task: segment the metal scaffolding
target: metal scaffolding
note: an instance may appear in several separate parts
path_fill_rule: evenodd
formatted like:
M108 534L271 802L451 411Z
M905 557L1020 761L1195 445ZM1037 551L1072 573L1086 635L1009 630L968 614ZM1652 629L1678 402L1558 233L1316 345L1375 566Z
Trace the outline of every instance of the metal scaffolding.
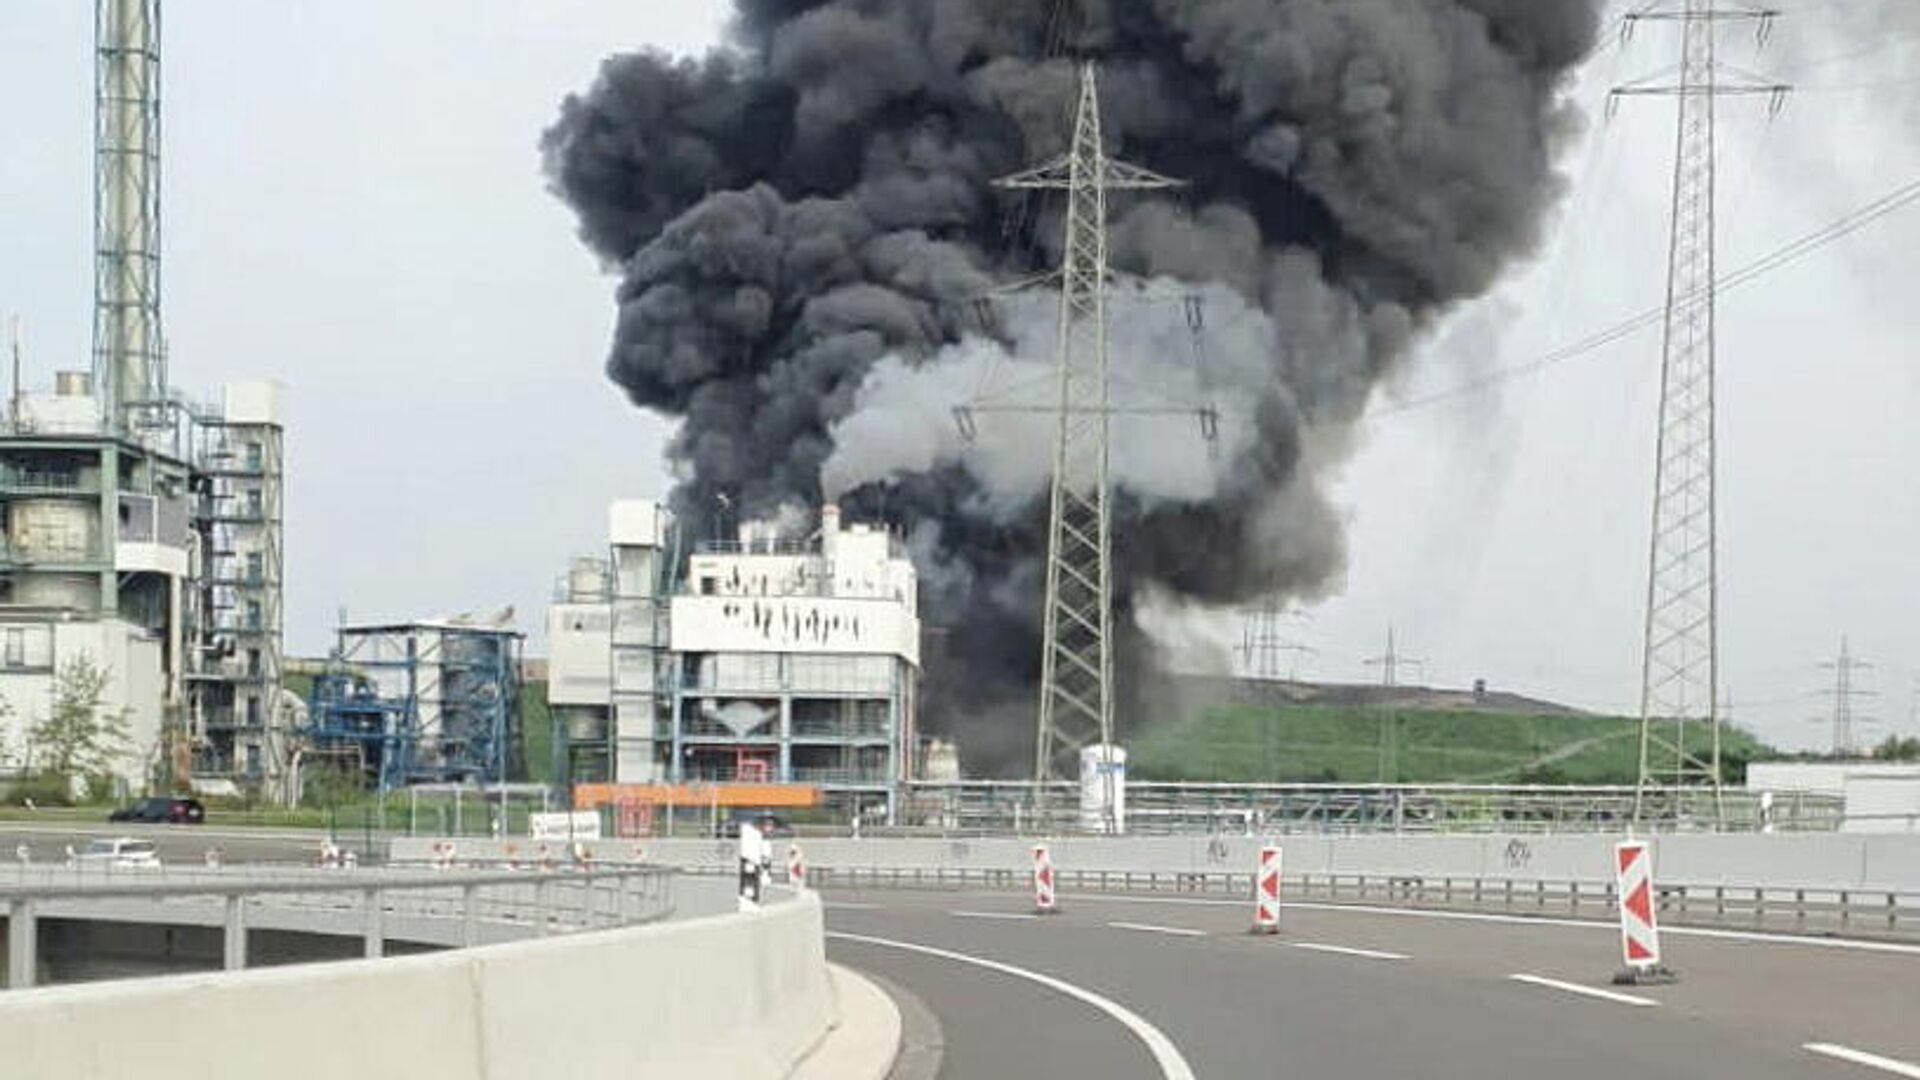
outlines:
M449 781L497 784L522 771L520 701L523 634L513 629L452 623L412 623L341 628L328 672L316 679L309 705L307 737L318 750L360 747L365 770L382 791L411 783Z

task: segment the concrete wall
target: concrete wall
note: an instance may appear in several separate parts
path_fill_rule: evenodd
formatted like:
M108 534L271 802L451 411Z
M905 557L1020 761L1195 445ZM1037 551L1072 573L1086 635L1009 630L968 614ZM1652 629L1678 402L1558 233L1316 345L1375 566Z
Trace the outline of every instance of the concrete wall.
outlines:
M809 895L752 913L376 961L352 961L223 974L191 975L0 994L0 1035L5 1075L214 1080L334 1080L356 1076L407 1076L411 1080L505 1080L546 1075L595 1080L712 1076L740 1080L779 1079L837 1023L837 1008L827 979L820 903Z
M1654 840L1660 878L1676 883L1920 890L1920 835L1798 834L1676 834ZM1287 873L1398 874L1435 878L1444 876L1610 881L1614 837L1594 835L1526 836L1383 836L1282 836ZM1067 838L1050 841L1055 863L1063 869L1251 872L1261 841L1248 837ZM1026 868L1029 864L1030 841L1011 839L801 840L807 861L812 866L895 867ZM734 841L659 839L626 843L630 857L674 866L731 867L736 854ZM427 859L431 839L395 840L394 859ZM504 849L499 841L459 841L462 859L485 859ZM784 855L785 842L775 841L777 857ZM524 853L528 841L511 842Z

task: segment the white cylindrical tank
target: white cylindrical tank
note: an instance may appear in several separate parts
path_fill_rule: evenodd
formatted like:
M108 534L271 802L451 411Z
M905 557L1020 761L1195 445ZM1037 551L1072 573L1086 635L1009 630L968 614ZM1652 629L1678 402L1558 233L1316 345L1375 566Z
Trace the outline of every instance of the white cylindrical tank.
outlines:
M98 509L89 503L55 499L23 499L10 503L7 512L7 536L14 560L30 562L78 562L93 557Z
M1091 832L1109 832L1117 835L1125 832L1127 751L1118 745L1093 745L1082 750L1080 764L1080 804L1082 829Z
M93 386L91 373L84 371L58 371L55 377L55 394L61 397L87 397L91 395Z
M584 603L604 599L608 593L607 566L603 560L591 557L575 558L569 566L567 582L568 596L573 603Z

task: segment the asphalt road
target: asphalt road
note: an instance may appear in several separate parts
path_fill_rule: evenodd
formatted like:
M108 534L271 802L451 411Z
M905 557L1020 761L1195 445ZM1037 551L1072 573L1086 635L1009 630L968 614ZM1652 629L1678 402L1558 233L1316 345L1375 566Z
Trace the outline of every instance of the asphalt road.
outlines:
M81 847L92 838L126 836L152 840L163 863L201 865L209 848L219 847L227 863L313 863L325 834L318 830L271 830L247 828L222 829L216 825L163 825L99 822L83 823L63 821L46 823L0 822L0 860L14 861L18 846L25 843L34 862L64 862L66 846ZM361 847L358 834L342 834L342 846ZM375 849L384 853L383 841Z
M1681 980L1672 986L1616 988L1609 979L1619 965L1617 937L1610 926L1298 906L1286 909L1280 936L1248 936L1249 904L1164 897L1064 897L1060 915L1030 919L1024 899L1007 893L828 893L829 953L836 960L880 975L917 996L938 1017L946 1044L942 1080L1043 1076L1065 1080L1201 1077L1431 1078L1550 1077L1554 1080L1721 1077L1760 1080L1920 1076L1920 948L1669 932L1664 947ZM1077 991L1133 1016L1173 1048L1177 1062L1153 1056L1149 1038ZM1052 987L978 961L1007 965L1058 981ZM1876 1066L1843 1059L1848 1053L1885 1059ZM903 944L943 950L952 956L905 950Z

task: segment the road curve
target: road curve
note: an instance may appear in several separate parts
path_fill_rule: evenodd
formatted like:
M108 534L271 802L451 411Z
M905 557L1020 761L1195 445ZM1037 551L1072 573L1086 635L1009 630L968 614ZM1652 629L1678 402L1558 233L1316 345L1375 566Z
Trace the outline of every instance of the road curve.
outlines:
M1682 979L1673 986L1616 989L1608 980L1618 964L1615 934L1606 926L1545 921L1430 917L1416 912L1290 907L1276 938L1246 934L1247 905L1169 897L1065 897L1062 914L1039 920L1012 894L877 891L827 894L830 932L911 944L1043 975L1114 1003L1163 1034L1200 1080L1285 1076L1461 1078L1511 1077L1790 1080L1920 1076L1920 1030L1912 1010L1920 995L1920 946L1857 948L1738 935L1672 936L1666 948ZM987 967L842 936L828 942L833 959L883 975L916 995L938 1016L946 1039L945 1080L988 1080L1027 1075L1072 1080L1164 1080L1171 1075L1134 1030L1084 999Z

